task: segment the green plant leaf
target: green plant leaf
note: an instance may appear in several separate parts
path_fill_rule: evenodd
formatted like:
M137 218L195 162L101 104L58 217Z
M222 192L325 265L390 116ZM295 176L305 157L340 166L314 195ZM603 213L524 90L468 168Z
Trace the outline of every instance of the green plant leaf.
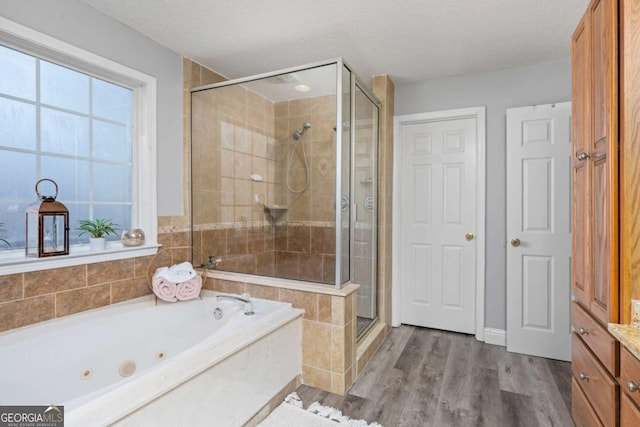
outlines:
M109 235L117 235L117 231L120 225L114 223L112 219L98 219L92 220L79 220L80 225L76 229L83 232L78 235L80 236L88 234L95 238L105 237Z

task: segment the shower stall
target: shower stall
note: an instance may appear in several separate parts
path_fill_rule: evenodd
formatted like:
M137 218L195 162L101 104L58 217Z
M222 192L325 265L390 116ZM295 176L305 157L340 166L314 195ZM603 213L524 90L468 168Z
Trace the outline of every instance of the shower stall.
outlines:
M347 283L358 283L358 333L363 332L377 317L377 271L379 106L376 99L344 60L340 58L322 62L196 88L191 90L191 169L192 239L194 262L211 269L309 282L322 286L341 287Z

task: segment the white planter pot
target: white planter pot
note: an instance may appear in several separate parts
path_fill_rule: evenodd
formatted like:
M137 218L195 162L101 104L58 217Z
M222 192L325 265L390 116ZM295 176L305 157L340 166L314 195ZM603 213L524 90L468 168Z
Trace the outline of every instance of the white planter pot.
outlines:
M95 252L104 251L106 247L106 239L103 237L99 238L90 238L90 248L91 252Z

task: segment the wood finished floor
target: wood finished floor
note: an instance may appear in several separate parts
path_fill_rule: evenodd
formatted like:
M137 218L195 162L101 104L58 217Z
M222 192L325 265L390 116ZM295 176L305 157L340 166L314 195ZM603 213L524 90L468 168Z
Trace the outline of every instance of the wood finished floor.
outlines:
M570 390L571 372L570 363L506 352L505 348L476 341L473 336L404 325L393 329L346 396L340 396L303 385L296 390L307 408L315 400L324 405L336 407L352 418L378 422L385 427L507 426L514 427L556 426L563 427L574 426L570 414Z

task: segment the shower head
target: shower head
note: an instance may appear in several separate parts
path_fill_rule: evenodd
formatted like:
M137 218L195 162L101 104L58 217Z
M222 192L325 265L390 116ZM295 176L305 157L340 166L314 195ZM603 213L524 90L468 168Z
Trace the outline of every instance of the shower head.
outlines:
M309 122L305 122L302 127L297 129L294 131L292 137L293 135L294 140L299 140L307 129L311 128L311 124Z

